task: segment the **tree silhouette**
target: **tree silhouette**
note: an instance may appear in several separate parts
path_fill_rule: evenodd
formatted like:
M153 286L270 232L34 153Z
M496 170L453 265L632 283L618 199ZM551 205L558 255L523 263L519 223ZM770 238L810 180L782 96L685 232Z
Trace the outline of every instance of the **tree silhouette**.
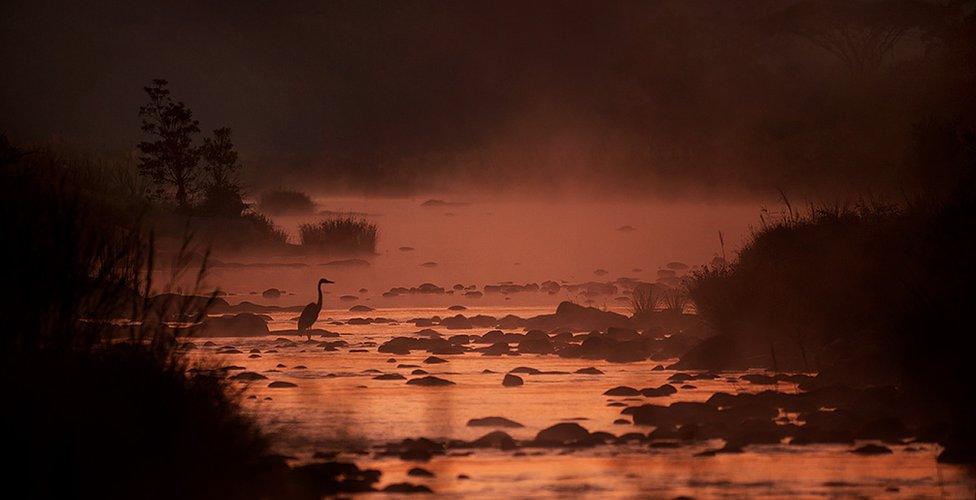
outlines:
M167 86L168 82L162 79L154 79L151 86L143 87L149 98L149 103L139 108L139 115L142 119L142 130L150 136L152 140L139 142L138 147L141 153L138 166L140 173L149 177L155 185L157 195L164 195L169 187L174 188L176 200L179 208L184 211L189 208L189 201L198 188L197 183L200 172L199 164L200 152L193 144L193 136L200 132L198 121L193 119L192 112L183 102L174 101Z
M231 138L231 130L228 126L213 130L213 137L204 138L201 155L205 163L205 168L209 175L211 184L218 187L231 186L236 186L235 173L240 170L239 157Z
M861 78L876 73L896 45L911 31L928 29L944 14L942 7L918 0L886 0L874 1L852 0L807 0L795 4L770 17L768 21L775 30L790 33L804 38L838 58L854 78Z
M205 138L199 152L204 162L204 168L209 175L205 191L206 199L204 207L206 211L216 214L232 216L240 215L245 206L242 200L241 187L237 181L236 174L241 168L238 154L231 138L231 130L228 126L213 130L213 136Z

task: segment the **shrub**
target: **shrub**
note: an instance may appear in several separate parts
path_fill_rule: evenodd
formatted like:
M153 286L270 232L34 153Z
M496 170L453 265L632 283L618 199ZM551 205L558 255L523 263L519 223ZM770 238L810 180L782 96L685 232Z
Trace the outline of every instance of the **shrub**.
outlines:
M242 217L251 224L250 225L259 236L261 240L276 243L283 244L287 242L287 233L271 221L271 219L261 213L253 212L246 212Z
M7 263L5 285L16 292L5 300L6 331L0 338L0 382L7 390L7 403L17 411L4 412L0 424L15 431L8 441L8 451L17 457L10 466L11 487L31 498L138 497L151 498L268 497L268 489L283 464L269 452L267 440L254 423L240 411L237 393L214 366L192 366L177 348L178 336L186 331L152 320L149 295L154 286L154 259L152 235L105 217L103 208L72 170L56 168L38 157L0 154L0 213L14 236L4 248ZM206 304L180 316L197 322L206 312ZM130 320L127 326L117 326L120 316ZM198 285L206 269L204 263L197 276ZM186 245L180 255L191 253Z
M631 312L634 317L640 317L653 312L656 304L656 299L654 296L653 286L649 284L641 284L633 289L631 299Z
M377 240L377 226L365 220L348 217L331 217L316 223L303 224L300 228L300 236L302 246L329 252L352 253L375 253Z
M315 205L311 198L306 194L302 192L291 190L273 190L264 192L260 198L259 207L262 212L274 215L303 214L307 214L314 211Z

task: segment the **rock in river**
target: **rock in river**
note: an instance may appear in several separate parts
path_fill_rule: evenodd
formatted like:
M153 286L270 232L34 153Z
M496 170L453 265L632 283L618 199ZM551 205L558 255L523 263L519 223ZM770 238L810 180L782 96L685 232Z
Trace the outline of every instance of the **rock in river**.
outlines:
M274 381L269 384L268 388L293 388L298 386L294 383L283 381Z
M267 379L267 377L258 373L245 371L230 377L233 380L240 380L247 381L262 380Z
M636 389L632 387L626 386L618 386L613 388L609 389L603 393L603 395L610 396L637 396L642 393Z
M493 416L488 417L472 419L467 422L467 426L477 426L498 427L519 428L524 427L522 424L503 417Z
M566 422L568 423L560 423L542 430L536 436L535 441L539 443L564 444L572 442L576 442L587 439L590 433L583 427L576 423Z
M646 397L662 397L670 395L678 392L676 388L669 384L664 384L660 386L655 388L647 388L641 389L640 393Z
M522 378L518 376L510 374L506 374L503 380L502 385L508 387L516 386L520 386L524 384L524 382Z
M423 377L407 380L407 385L430 386L442 386L455 385L455 383L451 381L437 377L433 376L427 376Z
M588 367L586 368L582 368L575 371L574 373L578 374L601 375L605 373L594 367Z

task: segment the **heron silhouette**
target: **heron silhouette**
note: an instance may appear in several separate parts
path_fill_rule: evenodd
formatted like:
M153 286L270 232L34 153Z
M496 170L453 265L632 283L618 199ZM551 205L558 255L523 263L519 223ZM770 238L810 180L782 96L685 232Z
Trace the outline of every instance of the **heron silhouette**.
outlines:
M303 332L307 332L317 320L322 308L323 296L321 288L323 284L330 284L334 282L325 278L319 280L317 288L318 294L318 299L316 303L310 303L305 306L298 320L298 326L297 328L299 335ZM308 340L311 340L311 333L306 333Z

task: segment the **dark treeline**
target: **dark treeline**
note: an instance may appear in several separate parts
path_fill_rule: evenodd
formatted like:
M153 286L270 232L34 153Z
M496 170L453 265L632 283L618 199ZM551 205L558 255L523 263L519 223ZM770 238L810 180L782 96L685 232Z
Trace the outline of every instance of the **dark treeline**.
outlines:
M286 180L320 190L350 188L388 192L432 189L457 183L493 188L521 183L615 188L614 192L701 193L768 192L778 187L796 195L901 191L950 184L956 174L942 156L943 137L974 127L974 4L970 1L749 0L745 1L566 2L409 2L392 6L385 2L300 2L285 9L263 2L240 2L233 9L197 2L151 9L143 2L78 5L67 2L7 2L3 8L0 54L9 69L0 76L2 128L27 143L57 137L129 148L135 141L132 111L142 100L136 85L165 74L206 123L231 123L257 183Z

